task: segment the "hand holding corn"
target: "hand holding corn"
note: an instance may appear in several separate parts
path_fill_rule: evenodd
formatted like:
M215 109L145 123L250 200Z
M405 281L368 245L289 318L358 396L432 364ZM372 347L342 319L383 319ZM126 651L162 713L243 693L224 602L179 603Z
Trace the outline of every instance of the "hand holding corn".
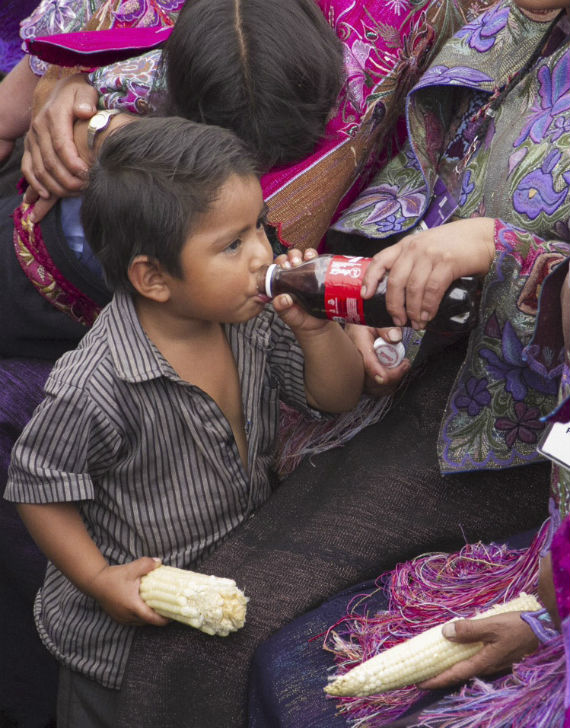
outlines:
M203 574L167 566L160 566L141 578L140 585L140 595L147 605L163 616L184 623L211 635L225 636L243 627L245 622L247 599L233 580Z
M384 692L419 683L440 674L453 665L474 656L483 646L483 642L467 643L450 642L442 634L442 625L438 625L406 641L380 653L337 678L324 688L325 692L334 696L365 696ZM535 611L542 608L536 598L523 592L516 598L504 604L495 606L471 619L481 619L512 611Z

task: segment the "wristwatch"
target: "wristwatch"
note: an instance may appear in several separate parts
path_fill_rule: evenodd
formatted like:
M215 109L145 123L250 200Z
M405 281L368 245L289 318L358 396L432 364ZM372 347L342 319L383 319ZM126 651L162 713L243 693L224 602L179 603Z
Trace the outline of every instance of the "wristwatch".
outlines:
M120 113L120 109L112 109L110 110L103 110L99 111L93 116L91 118L88 124L87 131L87 145L89 150L94 150L97 134L107 128L110 122L111 117Z

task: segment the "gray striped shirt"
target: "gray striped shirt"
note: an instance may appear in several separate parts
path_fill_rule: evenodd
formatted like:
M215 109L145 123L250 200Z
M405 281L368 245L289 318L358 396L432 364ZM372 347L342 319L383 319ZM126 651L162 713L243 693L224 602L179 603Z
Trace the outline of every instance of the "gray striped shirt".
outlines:
M303 355L290 329L268 308L249 322L225 327L238 368L248 443L249 474L244 470L230 425L214 401L204 391L181 379L144 334L129 296L117 294L76 350L65 354L56 364L46 384L46 396L14 447L6 495L9 500L28 503L77 502L90 534L110 564L124 563L143 556L156 556L174 567L192 567L269 497L272 489L271 466L278 428L279 398L309 412L305 397ZM114 622L93 600L82 593L49 563L44 583L35 602L35 621L44 644L62 663L109 687L119 687L135 629Z

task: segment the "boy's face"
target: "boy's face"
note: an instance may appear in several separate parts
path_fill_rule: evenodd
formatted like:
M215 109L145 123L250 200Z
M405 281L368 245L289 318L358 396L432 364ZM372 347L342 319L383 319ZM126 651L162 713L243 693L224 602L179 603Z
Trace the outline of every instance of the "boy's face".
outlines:
M271 264L273 257L272 250L264 230L265 208L260 183L255 176L242 177L233 174L221 188L217 198L201 221L188 238L182 250L180 259L182 272L180 279L169 276L170 300L176 314L186 318L227 323L237 323L245 321L260 313L265 304L257 289L257 274L260 267Z

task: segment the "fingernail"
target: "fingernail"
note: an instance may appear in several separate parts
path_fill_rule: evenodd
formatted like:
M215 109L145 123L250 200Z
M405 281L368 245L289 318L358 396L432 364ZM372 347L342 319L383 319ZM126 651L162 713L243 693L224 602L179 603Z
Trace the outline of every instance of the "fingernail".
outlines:
M158 563L161 563L161 559L157 557L152 557L154 559L152 560Z
M367 289L365 285L362 285L360 295L362 296L360 297L365 297L366 293L367 293Z
M396 316L393 320L396 326L402 326L404 325L404 321L403 323L402 320L397 317Z
M283 263L283 267L286 268L291 268L291 263L287 260Z
M384 378L379 375L376 375L374 378L376 383L380 385L384 384Z
M448 638L452 638L456 636L456 629L455 622L450 622L452 623L445 624L442 628L442 633L444 637Z
M293 304L293 300L291 296L288 294L283 294L282 301L285 305L290 306Z
M388 339L393 343L398 343L401 339L401 333L399 329L390 329L388 332Z
M422 311L420 317L421 320L425 322L427 322L429 319L429 313L426 311Z

